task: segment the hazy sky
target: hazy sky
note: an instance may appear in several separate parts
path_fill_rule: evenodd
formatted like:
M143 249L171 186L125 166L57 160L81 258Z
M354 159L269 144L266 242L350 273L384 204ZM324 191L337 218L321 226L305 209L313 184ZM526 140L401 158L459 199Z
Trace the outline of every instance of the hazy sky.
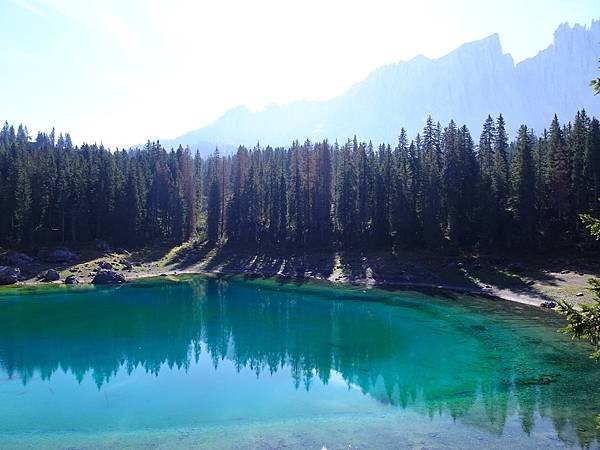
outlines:
M283 103L299 99L326 99L344 92L378 66L411 58L418 54L437 58L465 42L499 32L504 51L512 54L516 61L532 56L551 43L553 30L562 22L589 24L592 18L600 18L600 0L565 0L361 1L342 0L260 1L46 0L0 0L0 120L27 124L31 134L53 128L70 132L75 142L98 142L121 147L158 138L170 138L210 122L230 108L242 104L256 110L269 103Z

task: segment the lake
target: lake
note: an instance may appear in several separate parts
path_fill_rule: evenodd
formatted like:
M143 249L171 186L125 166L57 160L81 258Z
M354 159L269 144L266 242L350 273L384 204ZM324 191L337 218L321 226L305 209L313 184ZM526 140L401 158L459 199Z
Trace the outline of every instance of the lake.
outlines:
M451 298L414 293L334 287L318 283L284 284L269 280L220 279L201 276L188 276L175 279L148 279L117 287L57 286L0 290L0 448L349 448L531 448L598 447L595 416L600 413L600 364L589 359L590 347L555 332L562 323L554 312L494 300L459 296Z

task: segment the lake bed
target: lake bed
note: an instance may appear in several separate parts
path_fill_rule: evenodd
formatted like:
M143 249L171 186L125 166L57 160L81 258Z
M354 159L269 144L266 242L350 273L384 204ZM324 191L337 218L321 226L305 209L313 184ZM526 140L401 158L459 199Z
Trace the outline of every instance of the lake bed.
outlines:
M201 276L187 276L176 279L147 279L117 287L53 287L0 292L0 442L8 447L89 448L129 447L278 448L421 448L552 448L598 446L595 417L600 411L599 365L588 358L590 348L555 332L562 322L558 316L547 311L487 299L457 296L449 298L414 293L332 287L313 283L294 284L260 280L223 279Z

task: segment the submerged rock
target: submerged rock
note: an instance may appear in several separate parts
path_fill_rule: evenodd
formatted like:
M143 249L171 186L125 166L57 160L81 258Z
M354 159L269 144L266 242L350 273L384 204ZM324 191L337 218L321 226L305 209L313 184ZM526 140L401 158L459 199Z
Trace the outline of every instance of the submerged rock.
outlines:
M70 275L68 276L67 276L64 282L66 284L72 285L75 284L79 284L79 281L75 275Z
M522 386L547 385L556 382L560 378L561 374L543 374L539 376L531 378L521 379L516 380L516 384Z
M92 280L92 284L121 284L126 282L125 277L121 274L118 273L111 270L102 270L97 272Z
M20 269L18 268L6 266L0 266L0 285L7 285L16 283L19 279L20 273Z
M48 269L44 274L42 278L43 283L44 282L51 282L56 281L60 279L60 275L56 270L52 269Z

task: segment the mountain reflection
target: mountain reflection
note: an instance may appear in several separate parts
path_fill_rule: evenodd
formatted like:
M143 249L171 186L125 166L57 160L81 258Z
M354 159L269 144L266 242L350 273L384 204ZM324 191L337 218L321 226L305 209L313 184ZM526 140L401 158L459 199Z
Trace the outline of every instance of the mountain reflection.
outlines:
M585 446L596 440L594 405L600 405L600 393L594 382L600 372L582 353L569 351L562 337L540 332L535 326L516 317L507 318L465 313L460 306L429 304L406 299L392 306L336 296L321 300L299 287L292 294L259 284L258 288L243 282L192 277L184 281L170 282L165 280L136 283L117 289L74 290L64 294L46 293L28 298L8 297L0 300L0 368L10 377L19 377L25 385L37 373L46 380L58 369L72 373L80 383L89 372L100 389L124 366L130 372L139 366L156 375L164 365L184 369L197 362L201 351L207 350L215 369L226 358L239 368L250 368L258 375L289 367L295 388L309 390L317 378L326 384L334 370L347 382L380 402L416 410L431 416L442 413L494 433L501 433L509 416L518 415L523 431L530 432L538 415L551 419L559 438Z

